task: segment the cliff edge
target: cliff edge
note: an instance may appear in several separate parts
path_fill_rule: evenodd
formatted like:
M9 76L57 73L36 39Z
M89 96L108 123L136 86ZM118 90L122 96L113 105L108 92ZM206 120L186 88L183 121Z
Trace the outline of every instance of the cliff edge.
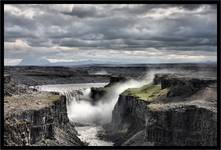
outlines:
M55 93L43 92L35 92L31 93L23 94L19 95L5 96L4 99L4 146L28 146L33 145L40 146L38 145L47 146L62 146L68 145L77 146L84 145L77 136L77 133L75 129L73 124L71 124L67 116L66 101L66 96L61 96Z
M123 92L119 97L117 104L116 104L112 114L112 122L108 125L105 126L106 130L109 135L107 138L111 139L116 145L122 145L137 146L141 145L152 146L213 146L217 145L217 90L216 79L212 78L195 78L172 74L156 74L153 83L144 86L140 88L130 89Z

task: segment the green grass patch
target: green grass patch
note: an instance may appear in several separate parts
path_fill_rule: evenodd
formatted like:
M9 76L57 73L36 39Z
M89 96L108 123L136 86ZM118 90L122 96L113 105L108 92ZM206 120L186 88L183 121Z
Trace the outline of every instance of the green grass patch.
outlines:
M140 88L133 88L129 89L124 92L123 91L123 95L135 96L136 97L143 100L149 101L153 101L154 99L163 95L166 95L168 91L168 89L161 89L161 85L157 85L149 84L147 85L145 85Z

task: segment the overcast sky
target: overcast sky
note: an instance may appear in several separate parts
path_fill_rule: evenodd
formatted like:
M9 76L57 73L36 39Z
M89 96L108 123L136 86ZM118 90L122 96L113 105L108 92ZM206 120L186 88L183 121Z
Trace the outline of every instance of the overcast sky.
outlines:
M197 62L207 62L216 61L217 53L216 51L217 47L217 18L216 5L195 5L191 4L183 5L164 5L154 4L136 5L132 4L126 5L100 5L102 4L94 5L78 4L72 5L68 4L62 5L61 4L33 5L28 4L20 5L4 5L4 22L5 32L4 36L5 60L5 65L18 65L22 60L22 64L44 64L50 62L90 62L113 63L164 63Z

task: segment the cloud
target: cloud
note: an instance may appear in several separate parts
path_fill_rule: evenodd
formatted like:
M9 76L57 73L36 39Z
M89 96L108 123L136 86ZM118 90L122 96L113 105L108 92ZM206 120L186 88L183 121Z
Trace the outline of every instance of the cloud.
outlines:
M17 65L23 60L21 59L11 59L5 58L4 61L4 65L8 66L12 66Z
M96 8L94 7L88 6L90 7L86 6L86 7L83 5L84 6L80 5L82 6L75 5L77 6L73 6L71 12L67 12L63 13L65 14L78 17L80 18L91 17L96 17L94 16L98 15Z
M23 49L30 48L30 46L24 41L20 39L16 39L15 42L5 42L4 45L6 49Z
M7 4L4 9L5 27L5 32L4 36L5 42L5 58L23 59L29 57L35 56L40 60L44 58L68 61L92 60L112 60L128 62L127 60L137 62L141 61L152 62L180 62L180 60L187 62L191 60L197 62L206 61L216 58L217 40L217 15L216 17L217 10L216 5L202 5L196 4L192 5L166 4L147 4L143 5L139 4L109 5L79 4L66 5L50 4L44 5L32 4Z

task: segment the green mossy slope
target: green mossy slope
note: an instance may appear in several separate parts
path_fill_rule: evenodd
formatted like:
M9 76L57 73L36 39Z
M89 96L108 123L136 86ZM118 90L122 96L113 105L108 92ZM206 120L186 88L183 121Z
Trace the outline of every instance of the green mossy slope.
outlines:
M148 101L152 101L156 98L167 94L168 90L167 88L163 89L161 89L161 85L147 84L149 85L145 85L140 88L133 88L129 89L122 93L123 95L127 95L136 97L140 99Z

